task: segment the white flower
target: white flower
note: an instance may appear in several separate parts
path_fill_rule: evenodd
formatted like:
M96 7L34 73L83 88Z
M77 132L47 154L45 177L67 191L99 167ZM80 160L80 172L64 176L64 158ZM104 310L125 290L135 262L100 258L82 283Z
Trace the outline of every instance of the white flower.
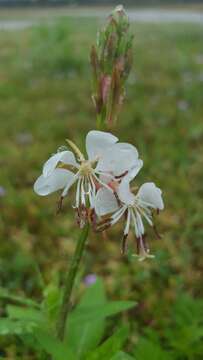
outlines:
M87 207L94 208L94 204L96 192L98 186L104 186L108 187L107 183L116 177L121 178L133 168L138 172L143 163L138 158L138 153L135 147L129 144L122 143L118 143L118 138L109 133L98 131L90 131L86 137L86 144L87 160L75 144L71 141L67 140L73 151L61 151L52 156L44 165L42 175L36 181L34 185L34 189L37 194L44 196L61 189L62 191L62 199L67 195L70 188L73 184L77 182L76 192L75 207L79 213L79 218L82 212L86 212Z
M138 254L140 255L140 261L147 257L153 257L149 254L149 250L145 244L143 218L147 221L149 225L153 226L152 215L152 209L161 210L164 208L161 190L151 182L142 184L136 195L130 190L130 182L134 177L137 172L133 170L124 177L118 187L117 192L118 198L106 188L102 188L98 190L95 201L95 211L98 216L102 216L113 213L110 217L100 222L98 229L103 230L119 221L122 216L125 215L126 221L124 231L122 247L122 252L125 252L126 240L131 226L132 224L137 241Z

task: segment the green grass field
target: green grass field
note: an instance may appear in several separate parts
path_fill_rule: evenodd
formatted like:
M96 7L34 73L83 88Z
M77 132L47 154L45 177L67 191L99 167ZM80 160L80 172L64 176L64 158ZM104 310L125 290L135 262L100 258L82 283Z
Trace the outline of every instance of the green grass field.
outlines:
M80 273L81 279L87 274L94 273L103 279L110 298L134 300L138 302L136 310L124 316L123 321L131 324L131 335L128 345L130 351L143 337L158 342L164 349L173 348L175 359L202 360L203 349L200 339L203 333L202 312L203 307L201 278L203 241L203 154L203 27L196 25L140 25L132 24L132 31L135 35L134 48L134 66L128 82L127 98L115 132L122 141L130 142L136 146L145 165L137 178L137 184L147 181L153 181L163 189L165 209L156 221L162 237L160 241L149 230L149 241L151 250L156 256L154 260L139 263L136 259L120 256L120 242L122 227L114 226L104 238L92 233ZM58 276L61 280L75 246L78 230L73 220L70 201L66 200L62 213L55 215L55 205L58 198L57 194L44 198L37 197L32 190L33 183L40 173L43 162L60 146L65 144L65 138L71 138L82 147L87 131L96 127L94 110L91 100L91 76L89 62L89 50L96 37L96 30L100 25L95 19L63 19L52 26L13 32L0 32L0 167L0 285L15 294L25 294L36 299L41 299L41 275L46 285ZM0 354L8 359L36 359L19 340L1 337L0 342ZM84 287L78 283L75 291L75 300L79 297ZM1 313L4 314L5 300L1 301ZM116 324L109 322L110 329ZM136 359L145 360L144 355ZM132 248L134 240L130 238Z

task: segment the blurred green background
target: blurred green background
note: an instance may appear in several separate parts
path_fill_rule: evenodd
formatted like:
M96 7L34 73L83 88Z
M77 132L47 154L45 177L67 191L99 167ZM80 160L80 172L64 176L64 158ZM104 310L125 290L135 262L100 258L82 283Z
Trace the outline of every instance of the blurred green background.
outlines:
M151 359L150 341L157 343L161 348L174 350L174 359L202 359L203 347L200 341L203 334L202 315L203 311L201 271L203 267L202 257L203 241L203 117L203 26L199 24L174 24L131 23L131 30L134 35L134 66L128 81L127 98L115 132L121 140L135 144L145 165L137 178L137 186L147 181L154 181L163 191L165 210L156 220L163 239L159 240L148 230L150 248L156 259L139 263L135 258L121 257L120 244L122 225L113 227L105 237L91 233L87 249L81 269L80 278L91 273L103 278L110 298L134 300L138 302L136 309L124 315L124 322L130 323L131 331L128 346L129 351L136 345L140 350L137 359ZM42 294L41 279L47 284L59 277L62 282L67 264L74 250L78 230L74 221L70 198L66 200L61 214L55 216L55 209L58 198L57 193L44 199L33 193L33 183L40 173L43 162L70 138L83 148L86 132L96 127L94 110L91 100L91 75L89 63L90 45L95 42L97 30L104 21L94 18L72 18L67 16L50 23L17 31L0 31L0 193L0 285L15 294L24 294L39 300ZM15 339L6 339L2 337L0 341L0 355L9 359L37 359ZM74 295L76 301L86 285L78 280ZM141 353L147 346L143 341L148 341L149 352L147 357ZM0 310L3 316L5 301L2 301ZM134 243L133 237L128 238L133 249ZM165 359L163 355L154 359Z

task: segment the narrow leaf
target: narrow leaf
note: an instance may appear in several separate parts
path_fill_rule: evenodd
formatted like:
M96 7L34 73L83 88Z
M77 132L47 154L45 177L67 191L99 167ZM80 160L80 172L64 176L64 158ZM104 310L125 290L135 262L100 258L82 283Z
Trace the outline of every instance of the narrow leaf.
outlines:
M79 321L71 322L68 321L67 328L67 342L70 347L77 356L78 359L83 359L84 354L92 350L98 345L102 338L104 333L105 327L105 319L103 318L89 320L85 318ZM101 305L106 303L106 298L103 283L99 278L96 283L87 288L80 302L77 306L74 312L79 311L85 311L87 307L90 309L90 307Z
M125 326L123 326L118 330L109 338L101 345L100 345L98 349L91 354L88 355L87 360L102 360L111 359L123 346L128 336L129 332L129 328Z
M9 318L19 320L27 320L32 321L37 323L42 322L43 322L43 315L40 311L30 307L29 308L25 308L12 305L8 305L6 309L8 314Z
M131 301L112 301L114 302L109 302L105 304L100 305L91 307L89 306L84 307L81 309L77 309L73 312L72 313L69 319L70 324L75 323L73 322L87 321L91 321L95 319L100 319L117 314L118 313L129 309L135 307L136 303Z
M40 307L40 305L34 301L28 298L24 298L24 297L12 294L6 289L0 287L0 298L5 299L9 299L11 301L16 302L20 304L35 307Z
M51 335L39 329L37 329L34 335L36 339L41 346L43 350L44 350L53 357L53 360L75 360L75 356L74 355L68 347L61 342L59 341Z
M135 357L133 357L130 355L122 351L120 351L116 353L110 360L136 360Z

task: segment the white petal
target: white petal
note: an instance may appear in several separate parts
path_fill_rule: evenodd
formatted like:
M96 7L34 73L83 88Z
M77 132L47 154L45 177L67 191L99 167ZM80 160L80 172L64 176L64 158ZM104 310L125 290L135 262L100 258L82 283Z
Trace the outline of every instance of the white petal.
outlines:
M75 174L73 173L72 172L73 176L71 177L70 177L68 182L67 182L65 187L62 193L62 197L68 196L67 195L67 194L70 188L79 178L79 172Z
M136 176L142 167L143 165L143 161L140 159L138 159L135 166L132 168L126 176L129 180L130 181L132 181Z
M95 200L95 209L96 213L98 216L102 216L113 212L117 210L119 207L116 198L113 193L109 190L105 188L102 188L98 190Z
M114 180L114 176L110 174L106 173L101 173L99 176L99 178L101 181L102 182L105 184L109 184L110 182Z
M62 151L55 154L47 160L43 167L43 175L45 176L49 176L56 167L59 162L60 161L65 162L63 163L73 165L77 167L77 163L74 154L70 151Z
M114 174L115 176L119 176L135 167L139 168L140 170L141 165L140 161L138 158L138 154L137 150L133 145L126 143L117 143L108 148L98 163L97 168L96 166L96 171L101 171L110 172Z
M141 199L142 201L146 203L146 205L149 204L149 206L153 208L162 210L164 207L164 205L162 197L162 191L152 182L147 182L149 183L144 183L140 188L137 194L137 197Z
M121 182L118 188L118 191L117 191L119 198L124 204L129 205L133 205L135 200L135 195L131 192L130 187L130 178L127 176L125 176Z
M93 160L98 157L99 157L105 152L108 147L112 145L118 141L118 138L111 134L111 133L93 130L87 134L86 139L86 149L88 156L89 160Z
M67 170L61 169L54 169L50 176L45 177L42 175L37 179L34 185L34 190L38 195L45 196L65 187L66 187L69 182L73 179L74 175L75 174Z

